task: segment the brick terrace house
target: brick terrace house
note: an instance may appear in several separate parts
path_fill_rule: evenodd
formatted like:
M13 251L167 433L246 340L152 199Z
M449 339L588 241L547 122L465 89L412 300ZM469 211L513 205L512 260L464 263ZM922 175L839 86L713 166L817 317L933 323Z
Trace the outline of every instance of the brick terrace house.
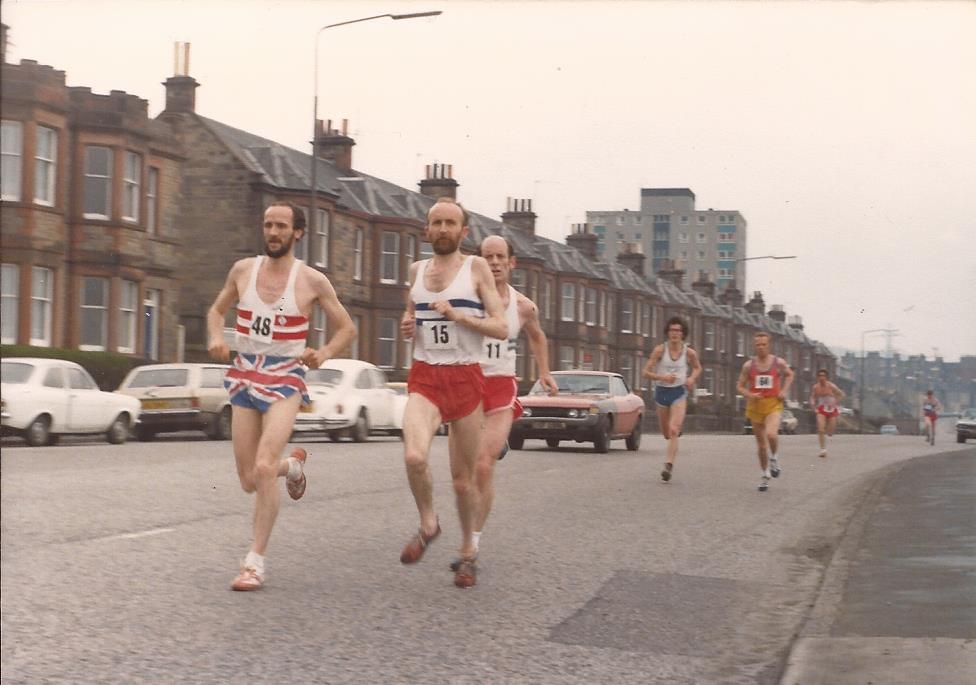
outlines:
M176 193L180 183L182 154L168 127L148 117L146 100L116 90L107 95L94 94L87 88L66 86L64 73L27 59L16 65L2 62L2 199L0 209L2 239L2 343L50 347L56 346L119 352L151 359L174 359L178 353L176 305L177 293Z

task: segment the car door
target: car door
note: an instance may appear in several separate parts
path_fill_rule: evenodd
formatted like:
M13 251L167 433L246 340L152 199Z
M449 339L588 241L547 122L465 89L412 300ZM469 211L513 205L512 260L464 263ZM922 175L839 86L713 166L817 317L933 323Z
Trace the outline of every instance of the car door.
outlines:
M370 373L372 383L372 387L370 391L373 394L376 414L376 418L372 425L383 428L393 428L393 404L395 396L395 392L387 386L387 377L383 371L377 368L371 368Z
M628 434L632 431L637 419L637 408L632 400L637 398L629 390L621 377L611 376L610 381L611 398L615 406L615 423L613 432L617 434Z
M94 381L86 371L80 367L66 367L66 371L69 390L69 397L68 430L72 432L95 432L108 427L111 417L108 415L111 409L101 397L101 393Z
M55 366L46 369L40 381L41 385L40 395L41 399L41 408L50 412L52 417L51 432L56 433L67 431L70 406L70 391L67 386L63 367Z

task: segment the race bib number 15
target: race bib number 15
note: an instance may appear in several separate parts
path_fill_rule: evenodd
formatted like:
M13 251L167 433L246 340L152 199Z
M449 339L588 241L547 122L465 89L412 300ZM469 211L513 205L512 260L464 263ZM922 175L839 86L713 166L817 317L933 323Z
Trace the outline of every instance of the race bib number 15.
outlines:
M431 350L452 350L457 348L457 338L456 323L452 321L438 321L424 326L425 344L426 349Z

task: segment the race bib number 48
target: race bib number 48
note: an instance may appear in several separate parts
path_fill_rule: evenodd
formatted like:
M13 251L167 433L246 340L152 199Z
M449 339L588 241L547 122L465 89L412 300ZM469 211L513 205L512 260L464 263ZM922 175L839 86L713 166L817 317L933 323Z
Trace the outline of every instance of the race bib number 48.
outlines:
M456 323L452 321L438 321L424 326L425 346L427 350L452 350L457 348L457 336Z
M761 390L772 389L774 386L774 380L772 375L765 374L767 375L757 375L755 378L755 389Z
M268 343L272 342L272 316L267 316L255 315L251 323L248 335L253 341Z

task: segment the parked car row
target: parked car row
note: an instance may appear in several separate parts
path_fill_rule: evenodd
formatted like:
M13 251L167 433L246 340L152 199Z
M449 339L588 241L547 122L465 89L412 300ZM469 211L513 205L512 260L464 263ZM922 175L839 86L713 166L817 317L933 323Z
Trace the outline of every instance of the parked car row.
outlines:
M799 421L790 409L783 409L781 416L780 425L778 430L779 434L795 434L798 427ZM750 419L746 418L743 425L743 433L749 435L753 434L752 423Z

